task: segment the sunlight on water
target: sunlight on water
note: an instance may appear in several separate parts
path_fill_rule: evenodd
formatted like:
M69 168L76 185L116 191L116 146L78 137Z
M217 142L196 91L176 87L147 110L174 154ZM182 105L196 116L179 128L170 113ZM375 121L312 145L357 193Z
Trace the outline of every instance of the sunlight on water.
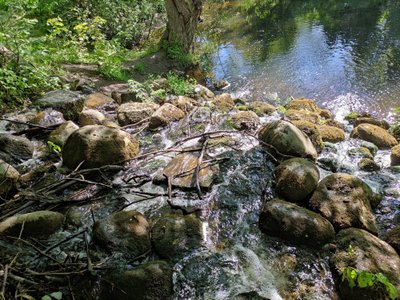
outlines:
M338 8L330 6L325 2L315 1L297 1L298 5L294 4L287 11L272 13L270 18L276 17L273 24L268 18L259 20L253 16L242 16L248 20L241 33L241 28L224 36L214 57L214 75L216 79L227 79L231 84L230 91L245 98L271 100L269 95L277 93L279 98L284 99L288 97L309 97L317 100L318 104L337 111L342 115L344 110L368 111L378 116L389 116L393 107L400 106L400 37L398 14L400 10L395 1L380 1L372 0L363 2L361 8L359 2L353 1L344 4L339 1ZM315 14L315 7L322 10ZM238 18L236 13L233 18Z

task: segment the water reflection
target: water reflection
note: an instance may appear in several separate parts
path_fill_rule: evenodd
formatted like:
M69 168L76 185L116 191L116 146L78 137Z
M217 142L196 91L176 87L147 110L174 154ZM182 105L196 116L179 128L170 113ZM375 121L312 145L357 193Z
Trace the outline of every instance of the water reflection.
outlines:
M399 16L400 8L398 1L383 0L323 1L277 0L273 1L245 0L230 9L231 17L224 21L227 28L214 59L214 72L216 79L227 78L231 83L230 90L245 95L249 98L267 99L269 95L277 92L280 98L307 96L316 99L320 104L334 111L340 109L367 110L386 117L393 106L400 106L400 20Z

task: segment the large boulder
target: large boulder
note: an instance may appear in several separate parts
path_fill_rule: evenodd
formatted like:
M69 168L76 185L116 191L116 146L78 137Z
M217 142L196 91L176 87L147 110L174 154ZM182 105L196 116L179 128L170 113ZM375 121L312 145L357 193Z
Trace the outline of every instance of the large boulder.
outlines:
M93 237L95 242L108 249L122 252L131 257L136 257L144 254L151 250L150 237L150 226L146 219L141 213L131 210L133 211L122 211L114 213L103 219L95 222L93 230Z
M48 140L55 144L60 146L63 147L66 141L71 134L75 131L79 129L79 125L78 127L73 121L66 121L55 129L56 130L53 130L49 136Z
M168 300L172 299L173 291L172 275L174 270L164 261L154 261L139 266L131 270L123 271L113 271L101 281L100 300L133 300L154 300L163 299Z
M38 100L37 99L37 103L40 107L47 108L51 108L59 111L63 113L65 119L69 120L72 119L77 119L84 106L84 98L80 93L71 91L57 90L59 91L53 91L48 93Z
M400 145L397 145L391 149L391 157L390 155L391 161L391 166L395 166L400 165Z
M375 217L370 206L377 203L376 199L377 197L373 192L370 187L357 177L348 174L340 173L336 173L326 176L320 183L309 201L309 207L313 210L319 213L332 223L336 230L339 230L350 227L365 229L373 233L377 232Z
M203 239L203 230L202 223L194 214L182 216L180 215L163 215L154 225L151 232L152 242L156 251L161 256L159 257L170 259L181 258L189 252L197 248L201 247Z
M357 117L354 121L354 126L357 126L361 124L366 124L364 123L375 125L387 130L390 128L390 124L387 121L383 120L378 120L372 117Z
M292 124L286 121L281 120L279 121L275 121L265 125L259 133L259 140L261 141L261 145L265 147L272 152L279 156L289 156L309 158L315 161L317 157L317 153L311 141L302 131Z
M11 164L18 164L26 160L30 159L33 155L34 147L32 143L26 138L21 136L16 136L8 134L0 134L0 159L1 159Z
M287 201L301 203L310 196L317 187L319 179L319 171L315 164L303 158L292 158L281 163L276 170L276 192Z
M20 176L19 172L12 166L2 160L0 160L0 197L3 197L13 189Z
M64 165L71 169L75 169L80 163L82 168L94 168L112 164L119 164L136 156L139 151L139 144L131 135L124 131L118 129L106 127L101 125L90 125L81 128L75 131L70 135L65 143L62 153L63 161Z
M260 215L259 222L260 229L265 233L272 236L278 237L292 243L304 245L314 248L320 248L324 245L334 240L335 234L334 228L330 222L318 214L289 202L278 200L272 200L265 204Z
M167 103L165 103L153 113L150 119L149 128L153 129L159 127L165 126L171 123L172 122L177 121L181 119L185 116L185 113L180 109L171 104Z
M371 142L375 144L380 149L389 149L397 145L398 143L396 139L384 129L378 126L370 124L361 124L355 127L351 133L351 138L357 138Z
M131 103L127 103L123 104L117 109L117 113L118 121L121 126L124 126L137 123L145 119L150 118L155 111L159 108L159 105L154 103L146 103L135 102Z
M321 135L321 137L324 142L328 142L335 143L346 140L345 139L345 133L343 129L334 126L324 125L318 125L317 127Z
M336 253L332 256L330 261L337 276L337 283L339 286L339 291L342 299L350 300L355 299L366 299L370 300L381 299L388 299L384 286L377 286L379 283L370 287L360 288L357 283L355 287L350 288L348 280L342 280L342 274L346 267L351 267L359 271L366 271L373 274L382 273L396 288L400 294L400 257L390 245L364 230L353 228L349 228L339 232L336 238L337 244L337 248Z
M166 180L166 178L170 178L172 185L177 187L184 188L196 188L196 176L195 172L198 164L198 157L190 153L184 153L178 155L172 160L167 165L162 172L160 180ZM217 165L212 166L208 166L203 162L200 166L198 177L199 185L204 188L209 188L216 177L218 173L219 169Z
M64 215L60 213L51 211L37 211L35 212L12 216L0 223L0 235L6 236L23 237L30 237L45 238L54 233L62 226L64 219Z

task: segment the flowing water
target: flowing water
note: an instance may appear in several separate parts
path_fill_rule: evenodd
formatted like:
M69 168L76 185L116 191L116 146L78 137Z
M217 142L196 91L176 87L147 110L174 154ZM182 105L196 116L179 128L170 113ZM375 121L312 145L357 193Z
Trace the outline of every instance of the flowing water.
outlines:
M316 99L317 103L337 113L343 113L349 111L368 111L383 117L389 117L393 107L400 106L400 10L400 2L393 0L340 0L336 1L316 0L279 0L271 1L246 0L229 2L230 6L220 11L223 33L213 60L213 72L216 80L227 79L231 85L228 90L246 98L267 100L284 99L288 97L306 97Z

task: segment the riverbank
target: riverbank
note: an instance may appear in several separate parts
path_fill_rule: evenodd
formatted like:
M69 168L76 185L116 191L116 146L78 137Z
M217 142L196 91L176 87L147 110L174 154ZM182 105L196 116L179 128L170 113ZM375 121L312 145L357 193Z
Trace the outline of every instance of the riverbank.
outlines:
M39 299L46 295L55 299L61 294L66 299L129 299L134 295L139 299L215 299L328 299L364 297L380 299L400 286L398 279L400 263L398 237L400 217L398 129L368 115L351 113L343 123L337 121L330 111L320 108L310 99L294 99L282 108L265 102L241 100L221 91L216 94L203 86L185 81L185 95L179 93L172 80L159 78L148 83L114 84L90 94L74 91L57 91L49 93L25 110L4 115L1 122L0 153L2 164L0 233L3 290L7 299L16 294L25 294ZM348 289L355 275L358 279L357 284L362 286L367 276L369 288L359 287ZM388 281L373 278L381 272Z

